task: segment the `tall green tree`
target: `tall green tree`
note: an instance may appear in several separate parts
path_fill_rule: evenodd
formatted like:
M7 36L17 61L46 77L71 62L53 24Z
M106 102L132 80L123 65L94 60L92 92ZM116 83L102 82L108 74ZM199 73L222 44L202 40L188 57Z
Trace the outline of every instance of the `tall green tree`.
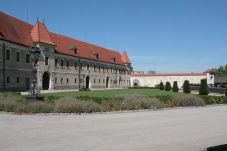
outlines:
M207 79L201 79L201 81L199 89L199 94L202 95L208 95L209 94L207 82Z
M173 86L173 92L178 92L179 90L178 86L177 81L174 81Z
M171 90L171 86L170 82L166 82L165 91L170 91Z
M163 82L160 82L160 90L164 90L164 86Z
M183 86L183 92L186 93L191 93L191 90L190 85L188 80L185 80Z

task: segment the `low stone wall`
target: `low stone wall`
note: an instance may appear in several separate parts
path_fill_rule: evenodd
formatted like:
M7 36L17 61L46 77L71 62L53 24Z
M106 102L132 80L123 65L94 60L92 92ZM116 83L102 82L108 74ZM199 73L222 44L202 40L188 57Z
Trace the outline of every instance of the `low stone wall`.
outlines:
M209 93L216 93L225 94L225 88L209 87ZM195 91L199 91L199 86L191 86L191 90Z

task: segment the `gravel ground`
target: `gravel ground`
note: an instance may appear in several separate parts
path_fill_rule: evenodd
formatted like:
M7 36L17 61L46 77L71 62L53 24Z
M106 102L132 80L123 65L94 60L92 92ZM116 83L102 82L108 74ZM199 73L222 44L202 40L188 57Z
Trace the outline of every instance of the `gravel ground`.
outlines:
M200 149L216 145L227 144L227 105L218 105L216 106L212 106L193 108L182 108L168 109L153 111L145 111L118 113L120 112L101 114L84 114L80 115L74 114L50 114L46 115L42 114L32 115L16 115L5 113L0 113L0 151L42 151L63 151L70 151L74 150L79 151L89 150L96 151L178 151L199 151Z

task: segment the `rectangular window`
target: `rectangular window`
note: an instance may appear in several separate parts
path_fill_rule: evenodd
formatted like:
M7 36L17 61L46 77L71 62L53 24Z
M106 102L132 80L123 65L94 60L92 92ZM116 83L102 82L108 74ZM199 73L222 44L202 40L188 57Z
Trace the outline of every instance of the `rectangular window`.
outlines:
M49 52L49 48L47 47L45 47L45 52Z
M99 64L99 71L101 71L101 66Z
M65 66L64 65L64 61L65 60L61 59L61 67Z
M70 65L69 64L69 60L67 60L67 67L68 69Z
M82 61L80 64L80 69L82 69L83 65Z
M10 83L10 77L7 76L6 82L9 83Z
M101 82L100 78L99 80L99 84Z
M96 79L94 79L94 83L96 83Z
M58 58L55 58L55 66L58 66Z
M94 71L96 71L96 65L94 65Z
M63 84L63 78L61 78L61 84Z
M20 62L20 52L18 50L16 53L16 62Z
M45 57L45 65L48 65L49 63L49 57Z
M105 67L103 65L103 73L105 71Z
M87 65L87 70L89 70L90 66L89 62Z
M20 82L20 77L18 77L16 79L18 85Z
M67 80L67 83L69 83L69 79L67 78L66 82Z
M77 83L77 79L75 77L75 83Z
M58 82L58 78L55 78L55 84L59 83Z
M76 61L75 64L75 68L79 67L78 66Z
M26 63L30 63L30 54L26 54Z
M82 79L80 79L80 83L82 83Z
M9 49L7 49L6 52L6 60L9 61L10 61L11 57L11 53Z

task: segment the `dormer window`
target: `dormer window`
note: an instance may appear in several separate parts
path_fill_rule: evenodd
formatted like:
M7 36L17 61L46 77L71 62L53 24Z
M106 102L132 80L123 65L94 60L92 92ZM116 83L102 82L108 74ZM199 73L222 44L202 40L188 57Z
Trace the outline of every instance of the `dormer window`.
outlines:
M76 46L72 45L69 45L69 49L75 53L73 54L77 54L77 50Z
M99 59L99 55L98 52L94 51L92 52L94 56L96 56L97 59Z
M116 60L117 59L113 56L109 57L115 62Z

